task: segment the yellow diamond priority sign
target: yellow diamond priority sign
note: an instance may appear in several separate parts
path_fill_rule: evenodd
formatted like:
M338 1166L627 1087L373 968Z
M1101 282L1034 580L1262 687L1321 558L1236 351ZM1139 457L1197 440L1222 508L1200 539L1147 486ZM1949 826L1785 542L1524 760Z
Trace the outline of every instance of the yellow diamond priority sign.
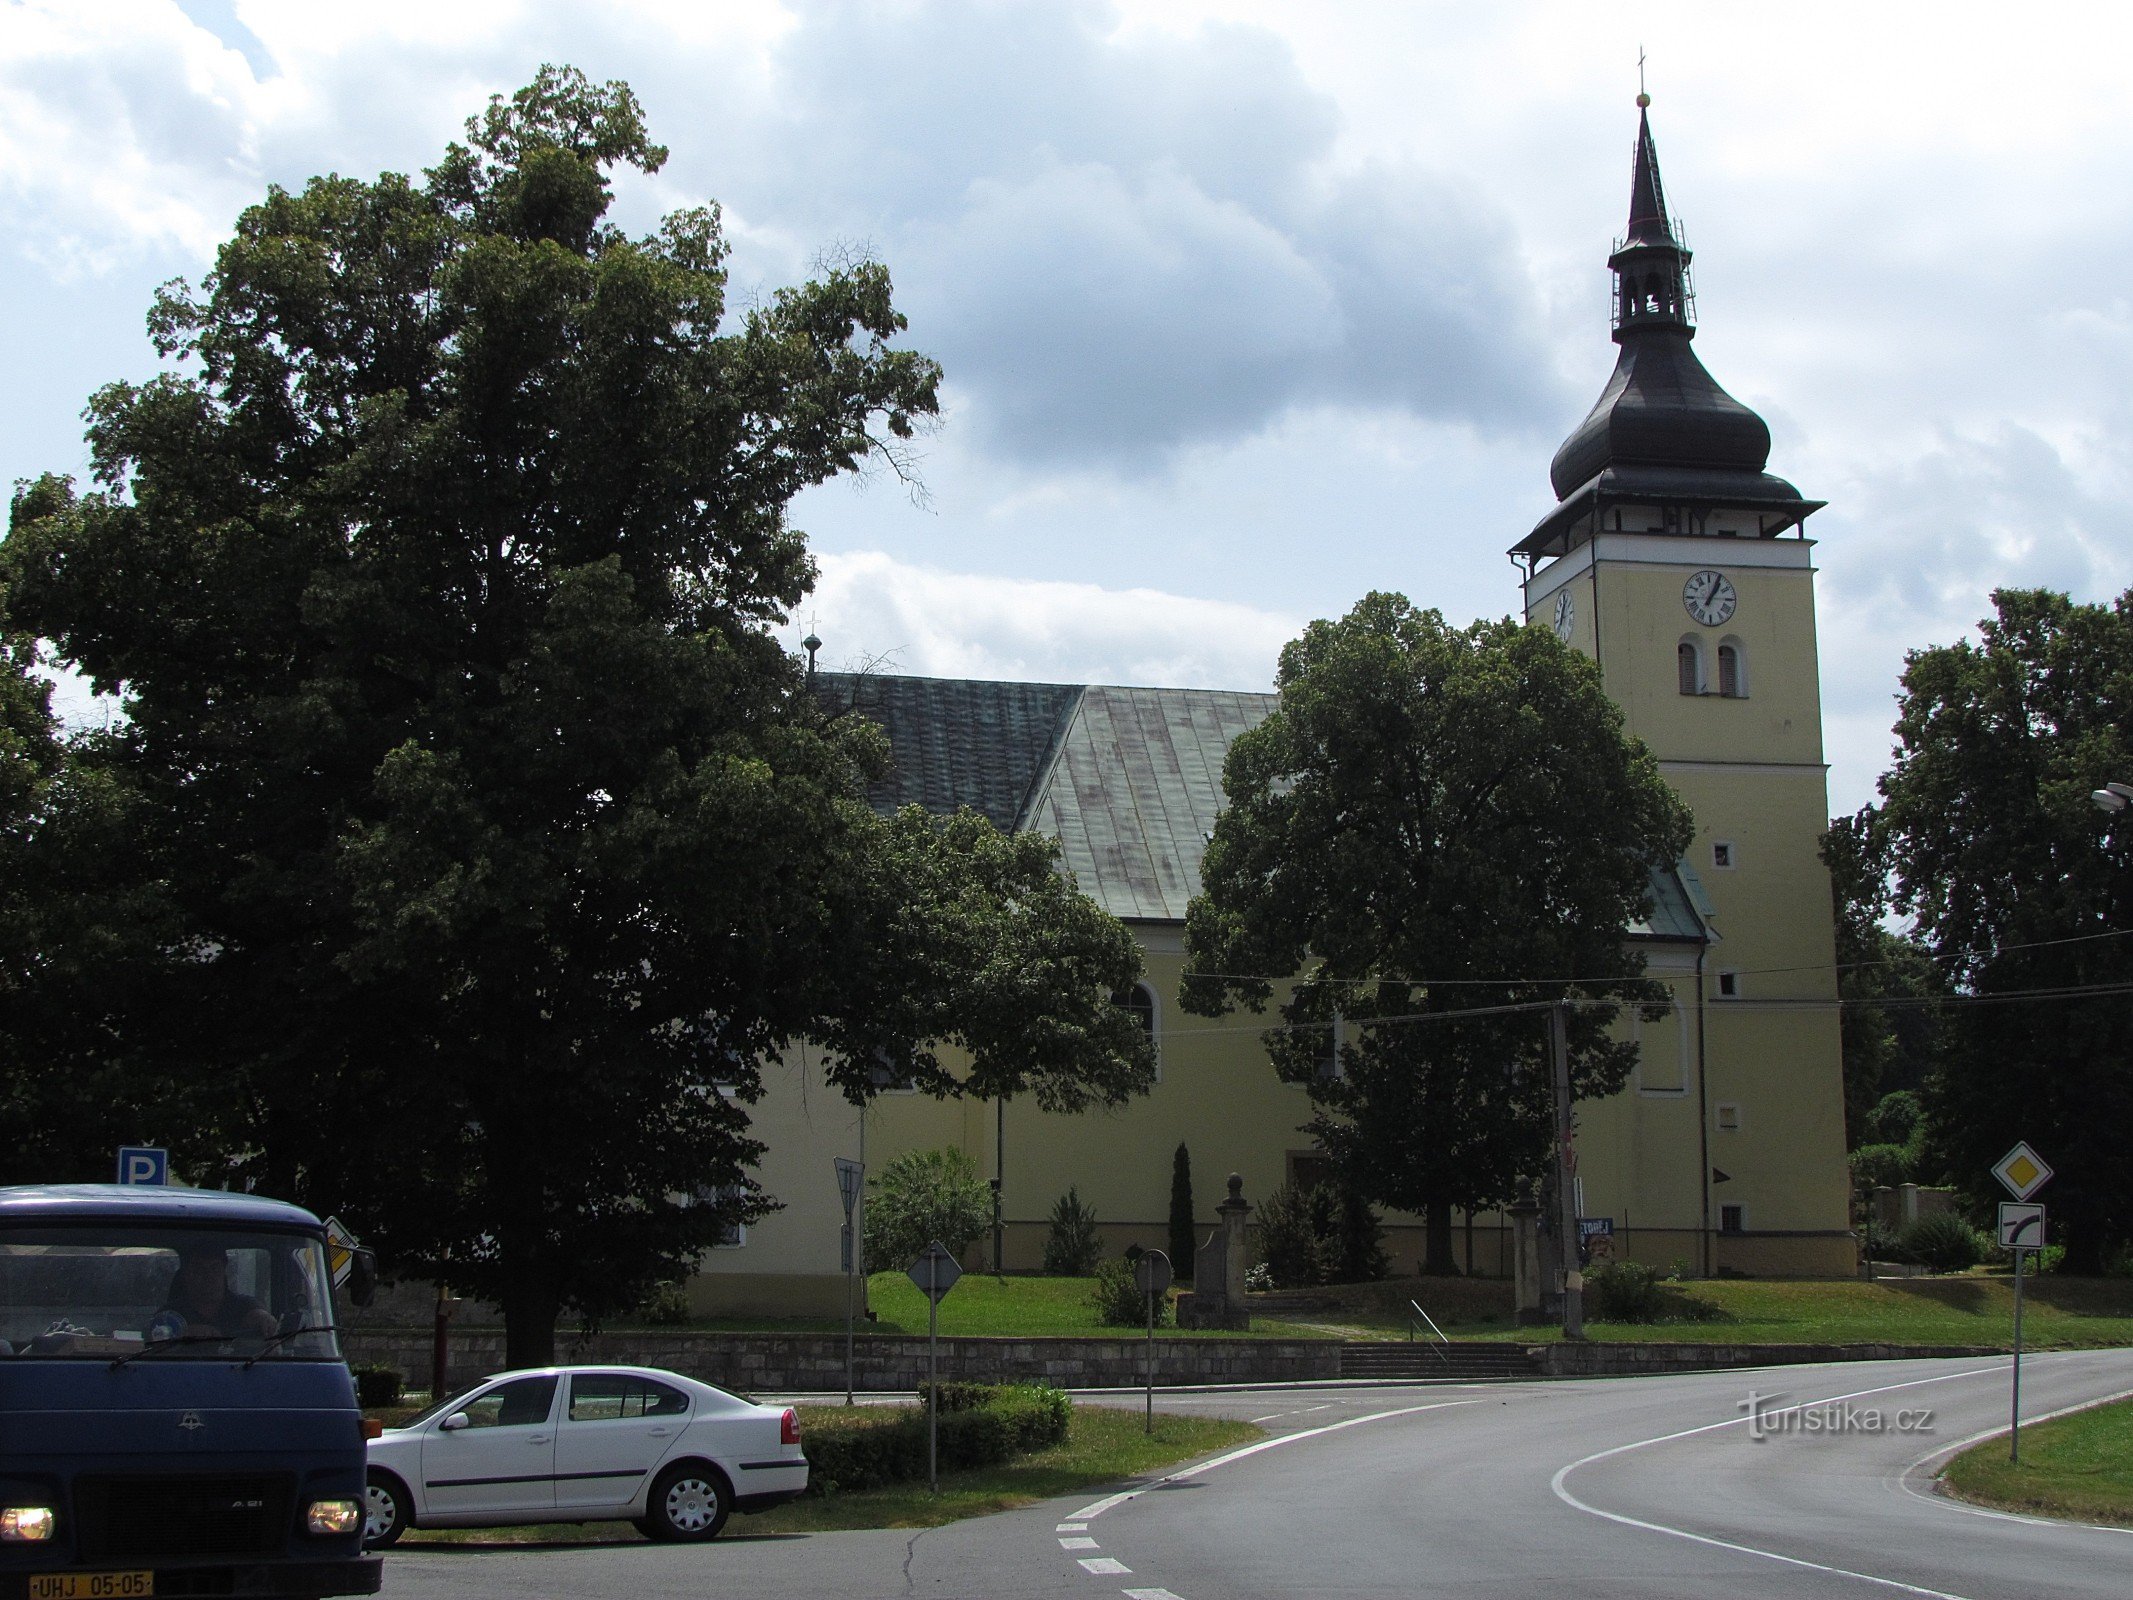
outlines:
M2053 1170L2026 1142L2020 1142L1992 1168L1993 1174L2018 1201L2026 1201L2053 1177Z

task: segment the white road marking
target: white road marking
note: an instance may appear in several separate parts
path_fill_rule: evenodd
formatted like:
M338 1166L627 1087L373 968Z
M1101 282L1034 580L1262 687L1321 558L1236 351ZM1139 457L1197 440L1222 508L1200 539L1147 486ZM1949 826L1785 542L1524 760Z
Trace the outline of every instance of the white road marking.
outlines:
M1118 1560L1108 1557L1081 1558L1078 1563L1085 1571L1095 1575L1131 1575L1131 1570Z
M1078 1533L1086 1531L1086 1524L1081 1522L1063 1522L1056 1525L1054 1533Z
M2073 1519L2018 1514L1970 1504L1951 1496L1918 1488L1915 1480L1929 1464L1945 1462L1971 1447L2008 1434L2008 1428L2000 1427L1980 1432L1951 1444L1939 1446L1909 1463L1893 1481L1893 1486L1912 1497L1953 1512L2040 1527L2081 1530L2133 1537L2133 1528L2084 1522ZM2133 1398L2133 1390L2127 1390L2022 1419L2026 1425L2034 1425ZM1938 1478L1938 1465L1929 1477Z
M1130 1600L1183 1600L1167 1588L1135 1588L1121 1591Z
M1094 1537L1082 1536L1061 1537L1058 1542L1063 1549L1079 1549L1092 1550L1102 1548Z
M1551 1489L1558 1498L1575 1509L1617 1524L1665 1534L1709 1547L1760 1557L1800 1568L1856 1579L1934 1600L1966 1600L1961 1596L1877 1575L1834 1566L1603 1510L1579 1499L1564 1486L1569 1475L1580 1468L1628 1452L1748 1423L1747 1415L1634 1442L1588 1455L1563 1467L1551 1479ZM1820 1398L1762 1413L1766 1416L1942 1382L2005 1371L2005 1362L1989 1366Z
M1247 1420L1254 1425L1274 1420L1292 1413L1282 1412L1249 1419Z
M1187 1480L1252 1455L1365 1423L1441 1409L1481 1403L1478 1398L1402 1408L1354 1417L1323 1426L1282 1435L1239 1448L1203 1462L1160 1477L1138 1488L1108 1496L1070 1514L1073 1520L1084 1523L1163 1484Z

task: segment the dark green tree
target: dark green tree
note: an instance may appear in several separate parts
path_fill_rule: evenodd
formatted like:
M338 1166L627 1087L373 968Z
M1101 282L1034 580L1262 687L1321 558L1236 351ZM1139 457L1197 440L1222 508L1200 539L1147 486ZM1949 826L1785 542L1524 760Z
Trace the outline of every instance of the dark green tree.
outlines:
M1171 1259L1174 1276L1181 1280L1192 1280L1195 1270L1195 1233L1193 1190L1189 1152L1186 1143L1181 1142L1174 1153L1168 1217L1168 1253Z
M1922 649L1908 657L1896 730L1898 749L1871 824L1893 872L1895 908L1909 915L1959 992L1938 1071L1927 1081L1928 1159L1981 1206L1997 1193L1989 1168L2018 1137L2030 1141L2058 1170L2046 1197L2066 1246L2068 1271L2095 1271L2133 1239L2133 1193L2123 1179L2133 1133L2133 1014L2126 993L2133 967L2133 817L2098 812L2088 794L2108 781L2133 781L2133 593L2106 604L2077 604L2061 593L2000 590L1978 641Z
M749 1176L760 1061L804 1037L827 1047L833 1083L858 1101L884 1055L932 1093L1030 1094L1049 1107L1118 1102L1150 1079L1146 1043L1104 997L1138 976L1131 936L1062 880L1043 841L1003 838L979 818L875 817L862 792L886 757L878 729L825 712L768 632L810 588L814 568L785 508L800 489L900 451L936 406L937 366L892 344L903 329L883 266L860 259L730 313L718 211L680 210L639 238L607 221L613 171L663 164L628 87L546 67L532 86L492 104L420 179L323 177L247 209L202 286L168 286L149 319L170 375L100 390L88 412L93 487L48 478L23 489L0 560L11 624L125 699L110 757L136 810L131 875L166 907L152 970L80 1020L76 1053L122 1067L128 1104L195 1108L155 1130L208 1171L337 1211L382 1246L391 1264L502 1302L512 1364L548 1360L562 1311L598 1319L680 1275L724 1229L772 1204ZM943 1066L946 1044L970 1051L967 1072Z
M1942 1041L1943 1003L1951 992L1940 964L1916 936L1891 931L1881 921L1888 909L1887 869L1870 810L1857 816L1834 819L1822 845L1821 855L1830 869L1835 919L1848 1149L1887 1141L1876 1137L1870 1126L1877 1106L1891 1093L1918 1092L1937 1063Z
M1418 1212L1426 1218L1426 1272L1453 1272L1451 1211L1504 1202L1531 1189L1551 1143L1545 1016L1532 1011L1455 1015L1571 998L1572 1087L1580 1099L1613 1093L1633 1065L1634 1046L1607 1036L1620 1002L1657 1000L1624 930L1650 909L1650 870L1674 862L1690 836L1689 817L1604 691L1597 667L1542 628L1491 621L1456 630L1395 594L1370 594L1339 622L1317 621L1280 656L1278 710L1231 746L1224 779L1228 802L1204 858L1205 891L1189 908L1184 1005L1203 1014L1269 1003L1278 981L1297 978L1266 1041L1278 1074L1307 1088L1316 1112L1310 1124L1350 1191L1375 1204ZM1326 1044L1341 1029L1337 1066Z

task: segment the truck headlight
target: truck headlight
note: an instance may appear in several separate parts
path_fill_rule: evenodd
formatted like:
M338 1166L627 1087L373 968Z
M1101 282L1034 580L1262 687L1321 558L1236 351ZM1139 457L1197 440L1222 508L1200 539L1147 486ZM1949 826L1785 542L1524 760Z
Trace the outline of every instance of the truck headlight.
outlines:
M0 1542L46 1542L54 1537L56 1518L53 1509L45 1506L9 1506L0 1509Z
M317 1535L342 1535L353 1531L359 1524L361 1514L357 1501L346 1499L325 1499L311 1502L307 1510L306 1525L308 1532Z

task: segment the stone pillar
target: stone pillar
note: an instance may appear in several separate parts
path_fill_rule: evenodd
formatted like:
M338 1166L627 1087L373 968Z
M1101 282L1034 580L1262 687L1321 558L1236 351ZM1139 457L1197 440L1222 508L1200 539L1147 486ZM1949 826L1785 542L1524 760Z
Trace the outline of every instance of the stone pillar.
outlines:
M1547 1320L1543 1305L1543 1274L1538 1226L1540 1213L1538 1204L1529 1198L1506 1207L1511 1224L1513 1250L1514 1322L1521 1326L1537 1325Z
M1228 1177L1226 1198L1217 1208L1224 1240L1223 1292L1228 1305L1242 1310L1246 1289L1245 1278L1248 1267L1248 1241L1246 1225L1251 1207L1242 1199L1242 1176L1233 1172Z
M1920 1213L1919 1186L1914 1183L1905 1183L1896 1188L1899 1199L1899 1228L1908 1227L1919 1220Z

